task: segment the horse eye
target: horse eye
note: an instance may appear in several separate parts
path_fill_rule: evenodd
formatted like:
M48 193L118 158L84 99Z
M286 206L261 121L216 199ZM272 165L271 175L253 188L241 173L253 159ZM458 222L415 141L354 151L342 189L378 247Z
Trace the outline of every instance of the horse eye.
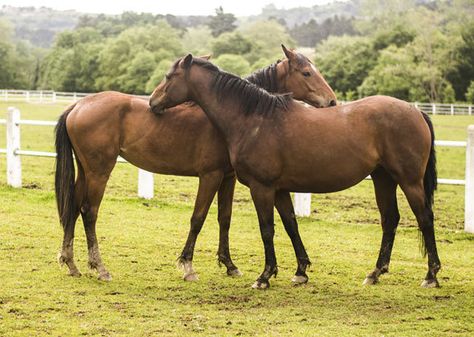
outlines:
M312 75L311 74L310 72L304 72L302 73L304 77L308 77Z

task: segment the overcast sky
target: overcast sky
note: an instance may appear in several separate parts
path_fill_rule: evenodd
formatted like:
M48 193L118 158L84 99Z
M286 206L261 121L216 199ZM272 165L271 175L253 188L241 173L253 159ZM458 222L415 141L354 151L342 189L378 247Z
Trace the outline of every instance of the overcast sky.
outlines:
M243 16L259 14L264 6L271 3L275 4L279 8L308 7L334 2L336 0L232 0L228 1L218 0L118 0L107 1L95 0L77 0L73 1L67 0L0 0L0 6L5 5L9 5L18 7L25 6L32 6L39 7L43 6L61 10L74 9L81 12L94 13L118 14L124 11L149 12L156 14L191 15L213 15L217 7L222 6L225 12L229 12L239 16Z

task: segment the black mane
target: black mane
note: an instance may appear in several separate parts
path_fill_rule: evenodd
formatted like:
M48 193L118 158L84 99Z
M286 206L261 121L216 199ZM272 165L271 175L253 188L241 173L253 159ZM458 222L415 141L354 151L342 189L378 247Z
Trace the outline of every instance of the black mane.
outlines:
M277 62L273 64L262 69L258 70L245 78L245 79L263 89L271 93L277 93L279 90L278 80L277 73L277 65L282 61L278 60Z
M274 95L269 93L263 89L248 81L232 74L223 71L211 63L200 59L194 58L193 63L211 71L215 74L214 80L212 86L217 92L219 100L232 98L239 101L242 109L245 114L273 115L276 111L286 111L292 99L291 94L280 95L276 94Z

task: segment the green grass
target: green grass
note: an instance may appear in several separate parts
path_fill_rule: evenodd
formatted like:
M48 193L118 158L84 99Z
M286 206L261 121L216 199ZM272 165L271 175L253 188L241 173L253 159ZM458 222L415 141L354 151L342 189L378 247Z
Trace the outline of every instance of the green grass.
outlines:
M313 265L309 273L310 283L301 287L292 287L290 280L296 267L293 249L280 221L276 221L275 244L280 271L268 291L256 291L249 288L263 267L263 250L254 209L246 186L237 186L231 232L231 252L244 277L237 279L228 278L216 262L218 227L214 203L197 243L194 266L200 277L198 283L184 283L174 263L185 242L198 179L156 175L155 198L149 202L136 198L137 170L128 164L118 164L108 185L99 216L98 235L104 262L114 278L110 284L98 281L95 274L87 269L86 245L81 222L77 225L75 250L77 263L84 275L78 279L69 277L65 268L60 269L56 261L62 238L54 201L53 185L54 159L23 157L23 190L7 187L5 174L0 175L0 336L66 336L85 335L96 336L187 335L210 336L264 336L311 335L334 336L472 336L474 332L474 236L463 232L464 190L462 186L439 186L435 201L435 212L438 247L443 266L439 278L442 288L422 290L419 286L426 272L426 261L419 252L417 226L404 197L400 194L400 210L402 217L394 248L390 273L382 276L380 284L372 287L360 286L366 274L373 269L380 245L381 233L371 182L366 180L354 188L338 193L313 196L311 217L299 220L300 231ZM466 125L474 123L474 117L434 116L437 139L466 140ZM439 177L463 179L464 175L464 149L438 148ZM53 151L52 127L22 127L22 149ZM18 103L23 118L54 120L66 105L39 105ZM0 125L0 148L4 146L4 128ZM5 172L5 159L0 155L0 171ZM5 111L7 104L0 103L0 111Z

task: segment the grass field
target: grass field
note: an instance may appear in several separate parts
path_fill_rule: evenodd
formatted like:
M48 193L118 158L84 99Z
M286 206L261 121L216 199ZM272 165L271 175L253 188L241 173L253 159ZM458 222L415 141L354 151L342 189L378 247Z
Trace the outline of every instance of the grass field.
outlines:
M280 221L276 221L275 244L280 272L266 292L249 288L263 267L263 250L255 213L247 187L237 186L231 232L231 252L244 277L228 278L216 262L218 227L214 203L197 243L194 266L200 277L199 283L185 283L174 263L185 242L198 179L156 175L155 198L147 202L136 197L137 169L127 164L118 164L109 183L99 216L98 235L104 261L114 279L110 284L98 281L95 274L87 269L87 250L81 223L77 225L75 250L77 263L84 275L80 278L69 277L65 268L61 269L55 260L63 236L58 223L53 192L54 159L23 157L23 190L7 187L5 173L0 174L0 336L150 336L154 335L243 336L289 336L472 336L474 332L474 235L463 233L464 209L464 187L439 185L434 207L439 254L444 267L439 274L441 289L424 289L419 286L426 272L426 261L419 252L417 226L404 197L400 194L401 221L394 247L390 273L381 277L380 283L372 287L361 286L364 276L374 268L381 239L381 231L371 181L365 181L353 188L339 193L313 196L312 217L300 219L300 231L313 265L309 273L309 284L294 288L290 281L296 267L293 249ZM466 125L474 123L474 117L454 116L434 116L437 140L466 140ZM438 150L439 177L464 179L464 149L440 148ZM22 149L53 151L52 127L22 127ZM0 103L0 111L5 111L8 105L17 105L25 119L55 120L66 105L13 103ZM0 125L0 148L5 148L5 129ZM0 172L6 172L5 156L0 154Z

